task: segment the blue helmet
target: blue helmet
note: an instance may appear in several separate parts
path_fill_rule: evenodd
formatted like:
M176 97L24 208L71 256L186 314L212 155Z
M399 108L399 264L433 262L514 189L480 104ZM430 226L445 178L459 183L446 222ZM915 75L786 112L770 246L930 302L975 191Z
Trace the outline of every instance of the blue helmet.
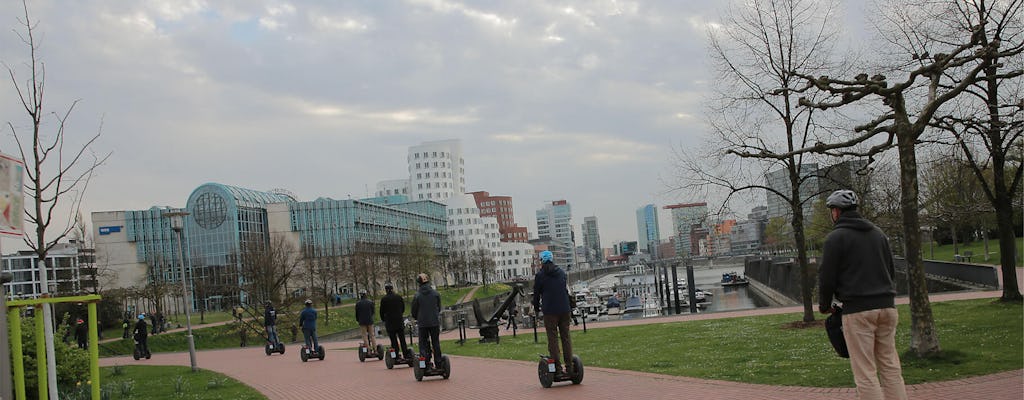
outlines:
M143 314L139 314L137 317L138 319L143 320L145 319L145 315Z
M550 251L545 250L540 253L540 256L541 262L548 262L552 261L553 255Z

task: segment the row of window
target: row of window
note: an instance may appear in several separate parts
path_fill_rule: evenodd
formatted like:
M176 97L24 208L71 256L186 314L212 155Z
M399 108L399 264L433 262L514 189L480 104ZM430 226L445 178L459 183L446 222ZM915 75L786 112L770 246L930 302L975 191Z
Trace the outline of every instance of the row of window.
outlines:
M439 162L435 161L434 163L433 161L433 168L447 168L451 166L447 164L447 163L443 161ZM425 162L423 163L415 163L415 169L424 169L431 168L430 164L429 162Z
M434 188L442 188L442 184L443 184L443 188L448 188L448 182L436 182L434 183L433 184ZM424 189L424 184L423 183L419 183L418 185L418 189ZM431 187L431 182L427 182L425 185L426 185L426 189L430 189Z
M431 152L414 153L414 158L418 159L421 158L421 153L423 158L431 158L429 157L438 158L448 158L451 154L443 151L439 152L435 151Z
M449 173L445 171L437 171L433 172L433 177L436 178L447 178L449 177ZM430 172L426 172L428 173L417 173L416 176L417 179L428 179L431 177Z
M426 195L421 193L417 196L419 200L429 199L433 199L442 200L450 198L450 193L445 192L445 193L438 192L436 193L426 193Z
M510 200L493 200L489 201L481 202L480 206L482 207L486 207L499 205L506 206L511 206L512 204Z

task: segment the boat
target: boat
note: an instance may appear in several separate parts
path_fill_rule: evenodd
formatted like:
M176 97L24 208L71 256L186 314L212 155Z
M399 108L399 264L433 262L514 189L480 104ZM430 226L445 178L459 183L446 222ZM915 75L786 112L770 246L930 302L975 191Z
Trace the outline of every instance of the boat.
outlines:
M739 275L735 272L730 272L722 275L721 286L737 286L746 285L750 282L744 277Z
M643 302L639 297L635 296L631 296L626 301L624 309L622 313L622 318L624 319L641 318L643 315L645 310L645 306Z
M620 301L616 297L612 296L608 300L605 306L607 315L619 315L623 313L623 310Z

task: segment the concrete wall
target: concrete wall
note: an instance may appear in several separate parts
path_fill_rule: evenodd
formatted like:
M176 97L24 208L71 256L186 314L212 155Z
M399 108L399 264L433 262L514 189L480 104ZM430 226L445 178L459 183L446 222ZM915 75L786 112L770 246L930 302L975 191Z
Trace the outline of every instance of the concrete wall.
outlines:
M125 228L125 213L121 210L111 212L93 212L91 216L96 251L96 267L102 269L107 268L114 273L115 277L111 284L112 288L125 288L145 284L147 266L137 261L136 244L127 240L127 232ZM99 233L102 227L104 234Z

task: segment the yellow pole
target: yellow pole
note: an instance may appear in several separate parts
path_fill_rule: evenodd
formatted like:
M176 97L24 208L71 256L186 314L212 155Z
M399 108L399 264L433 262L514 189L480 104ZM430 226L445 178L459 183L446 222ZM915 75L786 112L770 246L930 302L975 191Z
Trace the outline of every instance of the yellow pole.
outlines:
M13 360L12 363L14 381L15 397L18 400L26 400L26 396L24 362L22 343L20 308L14 308L8 310L10 330L11 334L10 339Z
M37 305L34 309L36 351L38 392L40 400L48 400L47 375L47 364L44 324L45 319L41 305Z
M100 377L98 361L98 329L97 306L95 302L90 302L88 305L89 343L90 368L92 400L100 400Z

